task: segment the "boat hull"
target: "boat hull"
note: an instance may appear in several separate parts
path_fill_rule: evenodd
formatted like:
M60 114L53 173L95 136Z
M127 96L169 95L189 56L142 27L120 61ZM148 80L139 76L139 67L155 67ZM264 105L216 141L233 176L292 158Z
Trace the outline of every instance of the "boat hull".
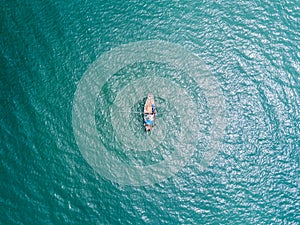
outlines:
M148 94L146 102L144 108L144 124L146 131L151 131L153 128L155 123L156 115L156 109L155 105L154 98L153 94Z

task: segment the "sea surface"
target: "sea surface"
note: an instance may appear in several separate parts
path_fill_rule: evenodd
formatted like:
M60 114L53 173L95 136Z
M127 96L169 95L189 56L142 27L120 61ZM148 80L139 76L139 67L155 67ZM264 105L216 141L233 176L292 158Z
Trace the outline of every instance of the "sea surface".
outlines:
M2 0L0 4L0 45L1 49L0 100L0 224L173 224L300 224L300 1L276 0L231 1L227 0L170 1L104 1ZM149 91L155 95L158 114L153 132L145 133L143 126L143 106Z

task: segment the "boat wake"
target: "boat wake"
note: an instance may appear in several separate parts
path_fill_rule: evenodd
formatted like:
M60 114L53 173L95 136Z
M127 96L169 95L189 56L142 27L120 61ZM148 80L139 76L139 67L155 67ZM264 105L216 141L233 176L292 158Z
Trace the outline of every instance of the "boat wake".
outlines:
M73 128L77 144L84 158L100 175L114 182L125 185L147 185L159 182L174 175L189 161L196 151L201 153L201 158L197 158L202 169L206 168L220 149L225 127L225 121L224 117L225 107L223 96L216 80L197 56L178 45L162 41L143 41L120 46L104 54L89 67L80 81L74 97L72 118ZM145 131L143 124L143 115L133 112L142 112L146 97L149 92L154 94L158 114L154 128L150 133Z

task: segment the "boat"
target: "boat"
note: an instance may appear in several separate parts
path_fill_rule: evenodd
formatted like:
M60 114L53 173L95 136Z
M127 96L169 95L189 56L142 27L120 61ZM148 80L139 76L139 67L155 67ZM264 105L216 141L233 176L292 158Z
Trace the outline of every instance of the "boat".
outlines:
M157 115L156 108L154 100L154 95L152 94L148 94L144 107L144 124L146 131L151 131L153 128L155 123L156 115Z

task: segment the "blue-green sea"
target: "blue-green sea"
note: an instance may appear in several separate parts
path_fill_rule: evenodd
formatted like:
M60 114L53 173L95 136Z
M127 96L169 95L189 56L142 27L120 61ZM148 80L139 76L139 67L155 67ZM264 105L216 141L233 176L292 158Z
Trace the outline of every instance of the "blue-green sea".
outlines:
M107 225L122 224L230 224L300 224L300 1L276 0L231 1L225 0L102 1L2 0L0 4L0 72L0 224L103 224ZM145 132L142 111L149 92L154 94L158 115L152 132Z

